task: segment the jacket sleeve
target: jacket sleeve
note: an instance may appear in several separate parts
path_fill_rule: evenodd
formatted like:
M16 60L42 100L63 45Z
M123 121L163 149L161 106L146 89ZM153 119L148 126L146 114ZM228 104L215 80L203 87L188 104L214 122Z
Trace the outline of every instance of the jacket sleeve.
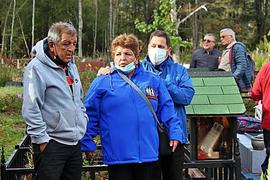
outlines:
M190 77L187 72L187 71L184 67L180 68L181 67L177 68L177 72L178 70L176 77L172 77L172 75L171 74L167 74L167 75L164 81L165 81L165 84L174 102L174 103L185 106L190 104L194 95L195 91L193 87L191 78Z
M33 143L39 144L49 142L50 138L48 134L46 132L46 124L43 120L41 112L41 109L44 103L45 92L46 90L46 85L43 78L42 77L42 73L37 70L38 69L33 66L32 67L26 68L24 73L23 88L23 99L22 114L23 118L26 122L27 126L27 134L29 134Z
M235 79L239 79L245 71L247 67L246 58L246 56L245 47L241 45L234 45L233 51L232 55L233 53L233 58L236 68L236 69L233 73L233 75Z
M262 100L262 94L263 96L262 89L262 83L264 80L263 78L265 77L264 73L265 74L266 67L263 67L259 72L257 75L251 91L251 96L254 101L257 101Z
M165 125L168 129L169 133L169 136L170 140L177 140L180 142L182 142L183 138L183 131L180 126L180 120L175 111L173 102L167 90L167 89L162 81L160 83L158 99L158 108L157 113L159 120L161 120Z
M85 98L84 105L86 109L86 113L89 119L87 126L86 132L84 136L81 140L81 150L85 152L86 151L95 151L96 149L96 144L93 140L99 132L99 128L100 110L100 105L101 97L102 97L99 91L98 90L98 86L100 81L97 79L95 79L92 83L87 93Z
M195 55L195 51L192 56L192 60L190 64L190 68L196 68L196 64Z

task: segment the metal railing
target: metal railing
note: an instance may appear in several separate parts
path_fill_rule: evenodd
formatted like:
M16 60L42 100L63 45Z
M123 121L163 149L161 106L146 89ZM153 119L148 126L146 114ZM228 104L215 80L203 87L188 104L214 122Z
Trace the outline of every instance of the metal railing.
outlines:
M184 168L183 177L188 178L190 174L188 169L193 169L195 168L201 172L205 178L202 179L217 180L240 179L239 174L239 159L223 159L216 161L209 160L199 161L194 160L190 159L190 149L188 144L184 149L185 154L184 161ZM34 172L32 160L28 157L31 153L31 142L29 136L25 136L21 142L21 143L15 146L15 149L7 161L5 163L4 153L4 149L2 146L1 157L1 180L10 180L27 179L31 179L32 175ZM82 176L86 176L90 180L100 179L104 180L108 179L108 173L103 171L107 171L107 165L102 164L102 159L101 146L98 146L98 154L94 159L89 159L86 166L84 162ZM98 177L104 176L105 173L105 177L99 178ZM239 157L239 154L236 156Z
M31 157L31 151L32 151L30 138L29 136L25 136L19 145L15 145L15 149L7 161L5 161L4 150L3 146L1 152L1 180L9 180L28 179L26 178L31 179L32 175L34 172L33 163ZM99 155L93 158L88 160L88 164L87 165L83 165L83 169L82 176L86 174L87 171L90 180L95 180L96 176L100 176L100 172L108 170L107 169L107 165L102 164L102 158L101 153L100 151ZM107 179L107 175L103 180ZM97 147L100 149L100 146Z

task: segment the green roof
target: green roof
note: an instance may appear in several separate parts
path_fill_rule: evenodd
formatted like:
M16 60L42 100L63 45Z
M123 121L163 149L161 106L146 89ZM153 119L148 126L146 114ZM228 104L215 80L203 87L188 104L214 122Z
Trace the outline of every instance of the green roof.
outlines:
M195 94L192 101L190 105L186 107L187 114L191 116L204 116L215 115L213 116L222 115L231 116L235 115L239 115L245 113L246 109L244 104L240 93L234 78L233 78L231 73L219 71L205 72L201 72L192 70L188 72L192 78L193 85L195 89Z

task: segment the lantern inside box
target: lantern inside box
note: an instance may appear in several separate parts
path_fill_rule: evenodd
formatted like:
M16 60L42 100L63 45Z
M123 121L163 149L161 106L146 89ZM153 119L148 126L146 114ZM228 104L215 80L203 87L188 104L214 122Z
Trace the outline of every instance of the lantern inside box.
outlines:
M201 118L196 118L196 124L195 122L196 130L196 145L195 149L197 150L196 155L196 159L200 160L209 159L232 159L232 155L233 145L232 141L233 137L232 138L233 131L232 133L233 126L230 122L229 118L225 117L199 117Z

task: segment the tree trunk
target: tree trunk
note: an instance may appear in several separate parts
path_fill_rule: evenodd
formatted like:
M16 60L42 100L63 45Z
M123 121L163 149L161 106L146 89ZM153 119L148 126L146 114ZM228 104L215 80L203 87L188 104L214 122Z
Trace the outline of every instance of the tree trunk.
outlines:
M114 6L113 10L114 8L113 15L113 21L112 34L113 39L114 38L117 27L117 23L116 19L117 21L118 7L118 0L114 0Z
M193 17L193 25L192 23L193 27L193 33L192 31L193 35L193 41L192 39L193 43L193 50L194 50L198 47L199 43L198 30L198 17L196 12ZM197 7L198 1L199 0L195 0L195 7Z
M79 11L78 9L79 15L79 25L78 30L79 28L79 34L78 39L79 37L78 42L78 55L81 59L82 55L82 32L83 26L82 11L82 0L79 0L78 3L79 3L78 5Z
M171 19L175 24L175 34L173 35L178 36L179 36L179 32L178 27L179 29L179 24L177 23L178 19L177 15L178 15L177 11L176 0L171 0L171 6L172 4L171 8L172 7L170 14L171 14ZM178 43L176 46L175 44L174 53L174 60L178 62L180 62L180 47Z
M264 14L263 10L264 2L260 0L255 0L254 4L255 6L255 11L257 15L255 16L257 29L256 38L256 43L260 42L261 39L262 41L264 34L265 36L265 21Z
M8 18L12 3L12 2L11 0L9 7L5 18L3 30L2 35L2 40L1 53L1 57L2 59L4 55L5 45L5 36L6 26Z
M111 42L113 37L112 38L112 33L113 21L112 23L113 19L113 0L110 0L109 13L109 42Z
M32 35L31 48L33 48L34 44L34 39L35 25L35 0L32 0Z
M9 58L12 58L13 51L12 49L13 43L12 45L13 41L13 32L14 28L15 16L16 4L16 0L13 0L13 10L12 21L11 30L10 43L10 47Z
M98 14L98 0L95 0L95 8L96 6L95 14L95 18L94 33L94 39L93 52L93 56L95 59L96 55L96 50L97 36L97 28Z
M27 53L28 57L30 58L29 48L28 47L25 36L23 29L23 28L20 17L18 16L20 27L22 35L22 39L23 38Z

